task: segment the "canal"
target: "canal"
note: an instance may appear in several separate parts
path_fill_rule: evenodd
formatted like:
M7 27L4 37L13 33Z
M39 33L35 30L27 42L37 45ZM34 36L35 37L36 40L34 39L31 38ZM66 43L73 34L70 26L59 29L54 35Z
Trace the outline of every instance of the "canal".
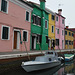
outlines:
M70 62L66 62L63 64L62 64L59 66L53 68L40 71L32 72L28 73L21 68L23 67L19 66L18 68L14 68L12 71L10 67L10 71L4 72L1 74L0 75L75 75L75 58L74 60Z

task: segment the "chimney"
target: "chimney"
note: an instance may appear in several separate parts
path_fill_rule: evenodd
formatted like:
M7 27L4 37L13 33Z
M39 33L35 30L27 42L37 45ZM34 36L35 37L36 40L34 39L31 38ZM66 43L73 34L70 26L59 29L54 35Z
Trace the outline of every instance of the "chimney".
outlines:
M70 26L66 26L66 29L70 28L68 27Z
M62 9L58 9L58 14L61 15L62 13Z
M46 0L39 0L40 2L40 9L41 7L44 11L45 9L45 4Z

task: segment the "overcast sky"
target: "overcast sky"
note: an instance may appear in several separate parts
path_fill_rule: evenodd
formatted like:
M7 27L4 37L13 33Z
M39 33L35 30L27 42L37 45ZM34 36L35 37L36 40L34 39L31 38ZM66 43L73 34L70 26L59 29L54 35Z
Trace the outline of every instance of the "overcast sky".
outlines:
M62 10L62 14L65 18L66 16L65 25L66 27L67 25L71 28L75 28L75 22L74 24L75 20L75 0L46 0L46 7L53 11L54 12L58 12L58 9L61 8ZM30 1L37 3L40 3L39 0L27 0ZM62 6L59 6L60 5Z

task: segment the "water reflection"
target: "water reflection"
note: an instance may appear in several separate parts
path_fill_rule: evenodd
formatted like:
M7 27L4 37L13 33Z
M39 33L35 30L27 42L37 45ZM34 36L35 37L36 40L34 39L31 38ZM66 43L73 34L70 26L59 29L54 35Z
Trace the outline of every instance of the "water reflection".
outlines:
M75 74L75 63L74 65L75 61L74 59L74 61L68 62L65 63L65 67L64 67L66 75L67 74Z
M40 71L32 72L28 73L24 71L26 70L24 70L20 67L19 69L14 70L1 74L0 75L69 75L67 74L75 75L75 61L73 62L74 61L65 63L65 65L62 65L61 67L61 65L53 68Z

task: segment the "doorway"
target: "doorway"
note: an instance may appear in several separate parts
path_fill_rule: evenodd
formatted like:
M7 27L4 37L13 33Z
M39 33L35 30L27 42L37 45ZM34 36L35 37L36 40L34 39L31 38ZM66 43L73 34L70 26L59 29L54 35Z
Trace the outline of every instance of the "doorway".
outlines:
M32 36L32 48L33 50L36 49L36 36Z
M14 31L14 49L19 49L20 43L20 36L19 31Z

